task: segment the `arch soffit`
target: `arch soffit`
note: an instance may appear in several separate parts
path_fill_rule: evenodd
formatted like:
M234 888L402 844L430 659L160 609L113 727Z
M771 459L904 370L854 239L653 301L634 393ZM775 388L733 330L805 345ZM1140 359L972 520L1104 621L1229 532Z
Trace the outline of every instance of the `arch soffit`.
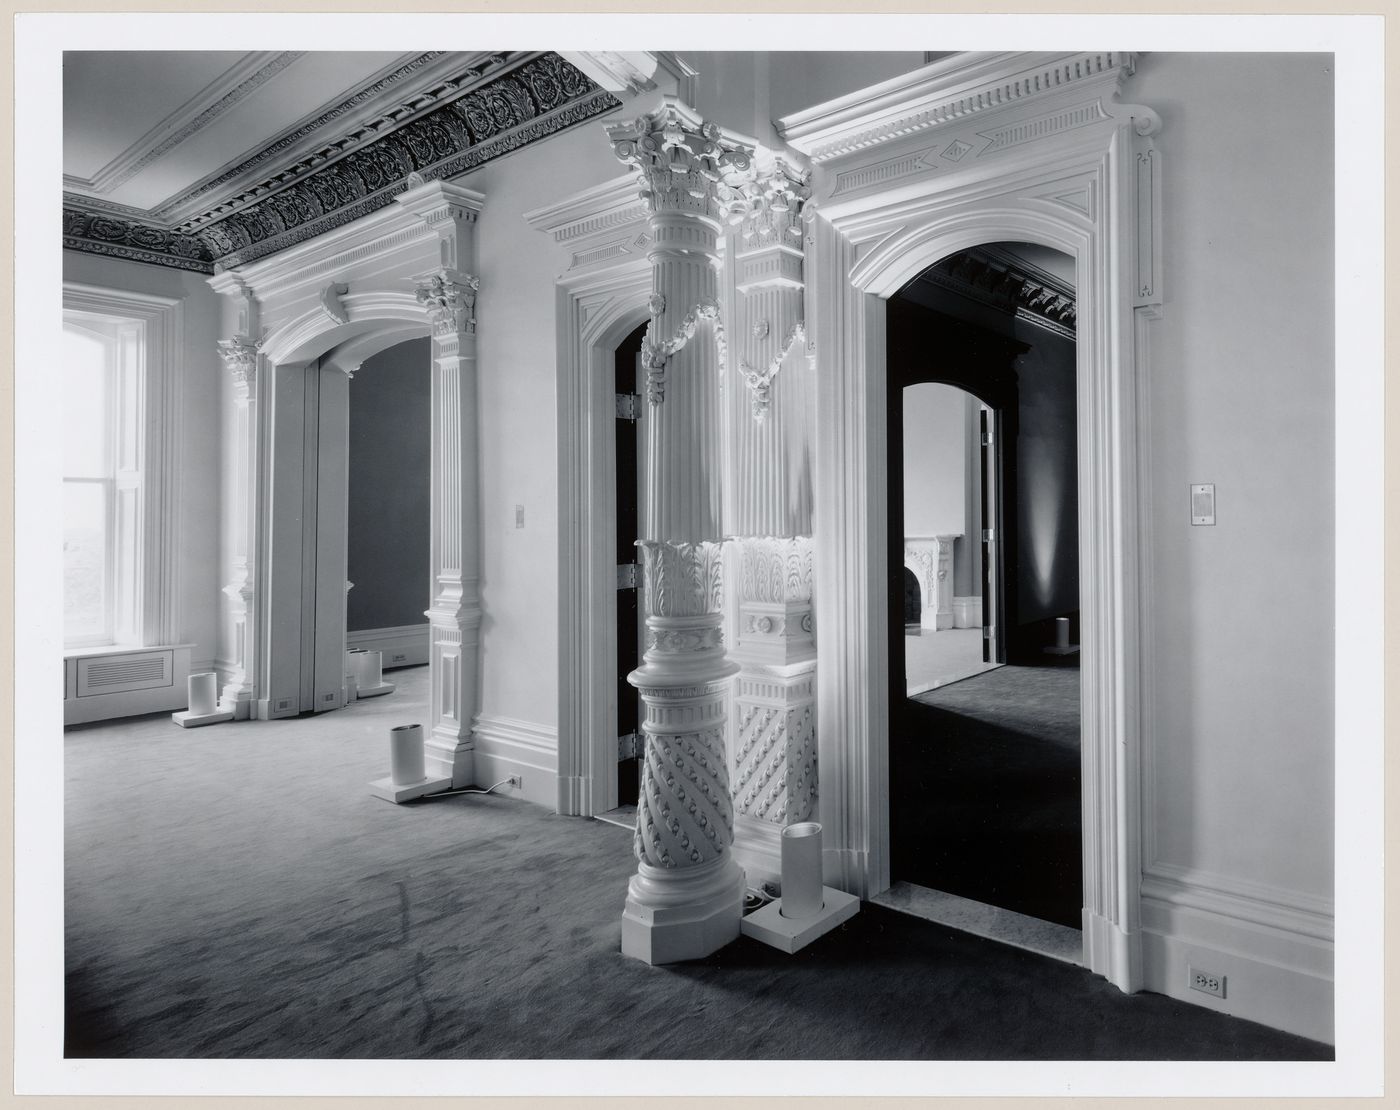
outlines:
M378 348L371 342L364 346L361 359L405 339L429 334L429 324L426 312L413 293L395 290L374 290L342 296L341 303L349 322L337 322L319 305L309 309L269 335L262 345L261 351L269 361L276 364L307 362L363 337L383 335L384 342Z
M978 206L949 213L933 210L920 222L886 237L852 268L850 279L854 288L888 299L921 272L953 253L992 242L1010 240L1029 242L1054 249L1074 257L1079 275L1089 254L1094 230L1091 220L1062 206L1035 200L1008 204L1004 199L994 206Z
M633 280L618 283L601 303L595 302L580 332L580 339L584 349L614 349L640 324L648 319L647 299L651 292L651 269L649 265L643 269L638 269Z

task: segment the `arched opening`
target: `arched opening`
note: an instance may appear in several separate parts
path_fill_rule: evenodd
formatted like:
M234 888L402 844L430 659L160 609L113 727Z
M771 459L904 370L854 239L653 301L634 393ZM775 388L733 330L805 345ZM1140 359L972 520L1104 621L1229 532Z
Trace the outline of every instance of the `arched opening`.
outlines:
M398 683L400 668L427 666L430 653L429 626L425 613L432 601L430 574L431 500L431 456L429 438L424 434L432 420L430 339L421 337L400 342L366 359L350 380L348 413L347 570L346 630L348 650L378 652L386 686ZM416 693L425 704L428 692L420 674L413 676ZM355 692L362 698L372 691L362 688Z
M921 632L920 623L923 606L922 595L918 575L906 565L903 572L904 597L903 612L905 634L917 635Z
M1056 645L1056 631L1077 627L1079 578L1074 259L1035 244L1002 241L960 250L914 276L887 303L890 591L890 764L891 880L1051 924L1058 954L1079 959L1082 897L1078 648ZM911 558L938 595L925 599L917 637L910 636L903 590ZM972 612L980 612L979 628L967 628Z
M383 292L345 298L346 321L333 322L324 311L293 320L266 340L270 386L269 485L263 529L269 554L265 597L266 659L259 716L279 717L341 709L353 694L347 678L350 507L351 433L351 381L363 365L394 346L414 339L427 370L427 320L411 295ZM422 443L430 438L432 399L427 416L415 429ZM428 477L414 499L428 496ZM378 473L371 461L363 473Z

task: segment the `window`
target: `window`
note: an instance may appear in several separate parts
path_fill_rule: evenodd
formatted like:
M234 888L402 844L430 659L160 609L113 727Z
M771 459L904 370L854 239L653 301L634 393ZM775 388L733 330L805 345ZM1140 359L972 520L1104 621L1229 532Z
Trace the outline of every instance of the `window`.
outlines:
M168 362L180 339L179 301L79 286L65 286L61 363L63 383L63 499L64 647L169 644L176 634L174 485L178 439L170 415L176 412L178 378Z

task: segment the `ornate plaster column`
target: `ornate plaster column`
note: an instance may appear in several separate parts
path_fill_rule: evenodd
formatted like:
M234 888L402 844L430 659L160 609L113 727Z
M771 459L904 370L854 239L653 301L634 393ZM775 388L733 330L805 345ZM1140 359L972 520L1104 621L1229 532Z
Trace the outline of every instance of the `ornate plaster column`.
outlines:
M409 189L395 199L426 222L439 235L441 265L415 279L416 297L429 316L432 337L431 554L430 650L431 728L425 742L428 778L450 778L454 787L469 785L474 775L471 727L478 700L480 533L479 452L475 303L480 279L474 274L475 225L485 197L471 190L437 181Z
M608 128L618 158L641 171L652 239L648 252L653 274L650 321L641 351L650 406L641 548L647 633L642 665L629 676L643 700L645 749L634 846L639 872L631 879L622 921L622 952L654 964L704 957L738 936L745 877L732 856L733 821L726 753L729 679L738 668L725 659L721 626L723 585L720 375L724 340L717 298L718 239L724 219L743 204L752 178L752 145L704 120L669 96L652 114Z
M258 406L258 380L257 303L246 285L234 278L223 292L236 298L238 317L237 334L217 342L219 354L232 378L234 405L233 447L234 451L232 534L229 580L222 589L228 600L224 614L225 680L219 700L220 712L233 712L235 721L255 716L258 657L258 630L256 598L256 550L258 526L258 469L260 424Z
M732 284L738 376L728 380L727 407L731 509L727 531L739 539L738 642L730 655L741 667L736 686L736 736L733 769L733 795L736 812L736 853L752 885L780 875L780 831L785 825L810 819L815 810L818 786L815 720L816 646L812 621L811 424L813 396L804 322L803 207L809 192L804 169L785 157L761 152L764 168L743 221L729 236L727 277Z

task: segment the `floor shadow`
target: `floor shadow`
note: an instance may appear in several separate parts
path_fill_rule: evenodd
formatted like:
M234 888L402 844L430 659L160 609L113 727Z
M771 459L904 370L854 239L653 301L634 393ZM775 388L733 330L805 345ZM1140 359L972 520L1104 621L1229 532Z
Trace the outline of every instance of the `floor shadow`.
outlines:
M907 700L897 715L891 739L893 877L1074 928L1081 928L1082 886L1078 668L1007 666Z

